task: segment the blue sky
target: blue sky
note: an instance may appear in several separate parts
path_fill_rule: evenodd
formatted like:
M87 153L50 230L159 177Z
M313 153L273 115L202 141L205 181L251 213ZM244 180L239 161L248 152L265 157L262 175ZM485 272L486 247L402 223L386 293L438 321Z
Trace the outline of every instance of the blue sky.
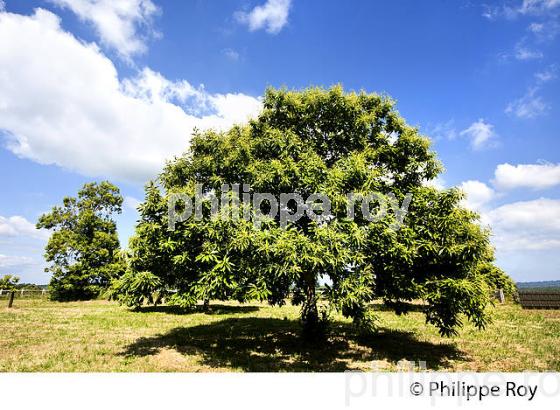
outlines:
M390 94L404 118L430 137L447 170L436 183L444 187L461 186L469 195L466 204L481 213L483 223L492 226L499 264L516 280L560 280L560 0L519 0L492 2L458 1L361 1L351 2L308 0L173 1L151 0L66 0L0 1L0 227L0 274L17 273L25 281L46 283L49 277L43 272L42 251L48 234L32 228L39 215L90 180L110 179L120 187L126 198L123 214L118 218L121 239L125 246L137 216L134 207L143 196L143 184L160 170L164 160L186 149L192 127L224 129L259 112L260 97L267 86L296 88L341 84L347 89Z

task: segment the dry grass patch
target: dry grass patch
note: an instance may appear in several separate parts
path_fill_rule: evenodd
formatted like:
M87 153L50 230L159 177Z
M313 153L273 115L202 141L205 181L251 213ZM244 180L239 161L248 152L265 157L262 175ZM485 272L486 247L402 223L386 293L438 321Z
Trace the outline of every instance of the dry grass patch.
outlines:
M470 370L487 371L560 370L560 311L523 310L515 305L501 305L494 308L494 322L484 331L478 331L468 325L454 338L440 338L436 329L426 324L422 312L414 312L400 317L379 308L382 326L379 333L366 339L358 337L348 320L336 316L327 341L315 346L307 344L299 338L299 308L287 305L281 308L258 304L213 303L211 313L187 312L171 307L146 308L135 312L106 301L62 303L30 299L16 300L15 309L0 308L0 371L189 371L318 371L371 370L373 361L376 369L389 371L398 369L400 360L423 361L429 370Z

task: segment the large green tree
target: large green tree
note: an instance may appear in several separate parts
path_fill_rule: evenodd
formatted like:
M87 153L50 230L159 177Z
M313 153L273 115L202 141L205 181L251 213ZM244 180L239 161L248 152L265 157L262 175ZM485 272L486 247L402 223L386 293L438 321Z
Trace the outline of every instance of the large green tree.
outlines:
M109 182L105 181L100 183L86 183L75 197L64 197L62 206L54 206L52 211L41 216L37 224L38 229L48 229L53 231L45 250L45 259L52 264L45 270L53 275L49 286L51 298L55 300L82 300L96 297L108 286L110 279L120 275L123 269L123 263L119 253L119 242L113 214L120 213L123 200L118 188Z
M233 127L227 132L196 132L187 152L169 163L156 183L147 184L145 201L140 208L141 217L130 245L130 270L124 279L115 284L116 291L126 303L137 304L156 289L171 302L189 306L200 300L213 299L264 300L281 306L288 297L301 306L304 333L313 336L321 332L329 312L336 310L353 319L359 329L370 330L374 323L374 316L369 308L372 299L380 298L398 313L405 313L413 300L423 299L426 319L445 335L454 334L465 316L481 329L487 324L488 285L484 272L492 265L493 255L486 231L477 224L478 215L460 206L463 195L458 189L438 190L426 183L436 177L442 168L430 146L430 141L400 117L391 99L373 94L344 92L340 86L329 89L312 88L300 92L268 89L264 97L262 113L247 125ZM271 208L271 201L233 203L233 191L223 194L230 197L229 217L211 215L210 194L220 192L224 184L245 184L246 194L269 193L278 198L281 194L292 193L306 197L319 193L327 196L331 206L330 216L318 205L316 213L306 213L295 219L296 205L292 199L280 205L283 215L253 221ZM170 221L169 205L180 212L185 207L174 199L178 193L193 199L200 183L206 199L201 206L203 218L192 217ZM371 219L369 202L366 211L353 200L373 193L381 193L389 211ZM407 212L399 207L410 201ZM249 221L238 215L249 215L254 219ZM317 292L319 284L325 284L324 290Z

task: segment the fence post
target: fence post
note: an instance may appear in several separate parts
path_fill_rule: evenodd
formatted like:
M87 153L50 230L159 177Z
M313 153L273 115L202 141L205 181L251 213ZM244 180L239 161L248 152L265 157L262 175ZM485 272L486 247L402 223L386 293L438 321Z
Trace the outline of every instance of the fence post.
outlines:
M498 298L501 304L502 302L502 305L505 301L505 297L504 294L503 289L498 289Z
M13 303L15 295L15 291L11 291L9 296L8 307L8 308L12 308Z

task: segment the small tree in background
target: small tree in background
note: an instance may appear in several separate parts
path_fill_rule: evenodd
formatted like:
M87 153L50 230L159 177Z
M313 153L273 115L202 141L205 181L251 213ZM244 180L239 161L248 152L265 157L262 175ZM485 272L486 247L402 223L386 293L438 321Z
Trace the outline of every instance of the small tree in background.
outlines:
M49 287L51 299L60 301L89 299L97 297L108 285L111 278L121 275L124 267L119 254L119 242L117 234L116 224L112 217L114 213L120 213L123 200L117 187L106 181L99 183L87 183L78 193L78 197L64 197L62 206L54 206L52 211L41 216L37 224L37 229L48 229L53 231L46 247L45 259L52 264L44 270L53 274Z
M368 331L373 328L375 318L369 303L378 297L398 313L406 313L412 300L424 299L426 320L437 327L443 335L453 335L465 317L481 329L487 324L488 284L483 266L493 266L488 232L477 225L478 215L460 206L463 193L456 189L438 190L425 184L442 170L429 141L400 117L390 99L373 94L344 93L340 86L328 90L315 88L299 92L269 89L265 94L263 111L257 119L222 133L211 131L194 134L188 153L169 163L159 178L159 185L148 183L135 235L130 242L130 276L123 285L123 302L141 300L130 295L135 275L152 284L160 283L160 294L173 290L170 302L190 307L200 300L217 299L258 300L281 306L290 295L294 304L300 305L304 334L315 337L321 334L330 311L335 310L352 319L359 329ZM194 197L197 183L203 185L205 195L220 191L221 184L249 184L250 193L272 193L277 199L281 193L297 193L304 198L315 193L325 194L331 201L333 219L312 219L306 215L282 228L279 217L265 220L258 226L241 218L210 217L210 201L203 202L203 220L190 219L177 223L174 232L168 229L168 204L171 196L179 193ZM365 195L374 192L393 195L400 205L409 193L413 198L401 229L394 229L399 212L389 212L382 218L372 222L357 211L354 218L347 218L350 192ZM261 210L244 201L236 212L248 211L254 218ZM327 285L319 296L316 288L322 280ZM151 286L137 286L142 290L155 291ZM287 203L287 207L294 213L293 203Z
M0 289L3 290L15 290L20 280L21 279L17 276L9 274L7 274L0 278Z

